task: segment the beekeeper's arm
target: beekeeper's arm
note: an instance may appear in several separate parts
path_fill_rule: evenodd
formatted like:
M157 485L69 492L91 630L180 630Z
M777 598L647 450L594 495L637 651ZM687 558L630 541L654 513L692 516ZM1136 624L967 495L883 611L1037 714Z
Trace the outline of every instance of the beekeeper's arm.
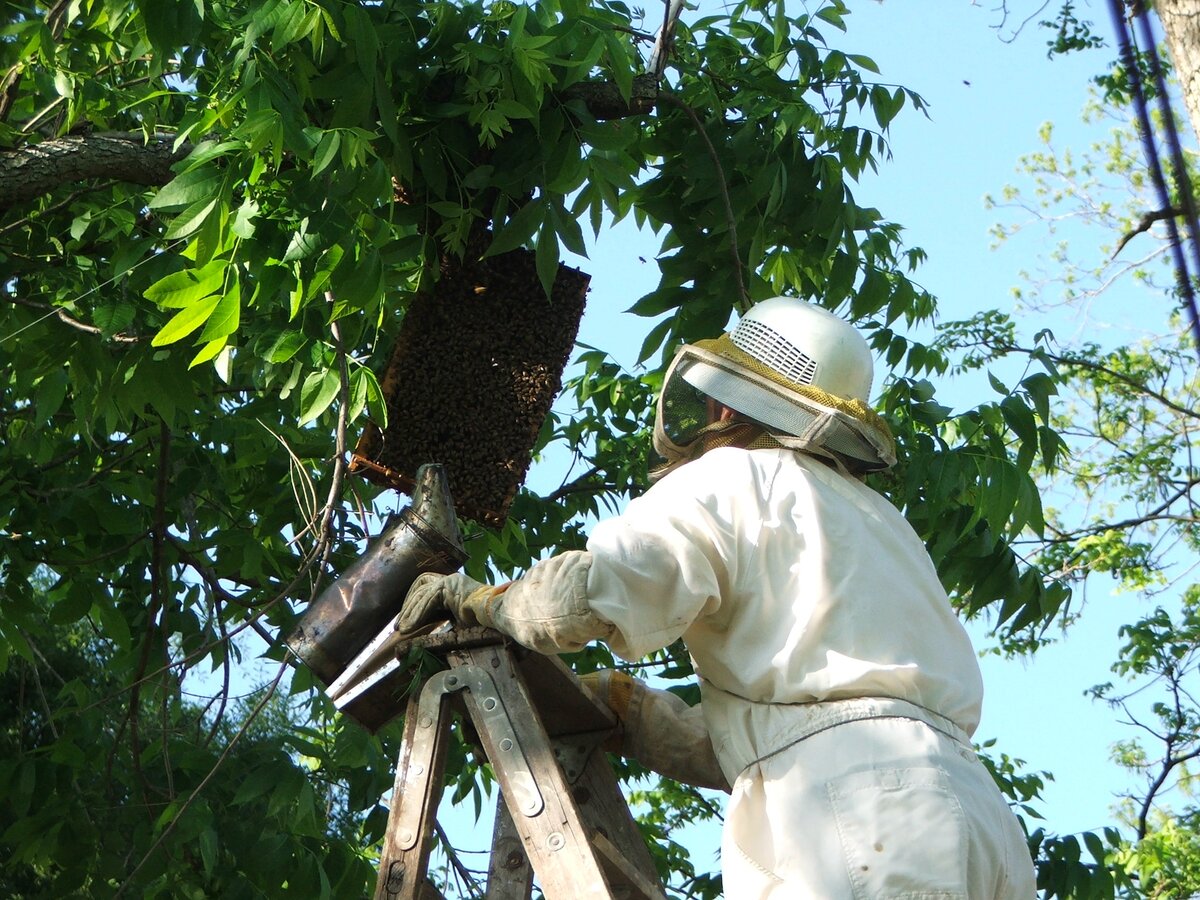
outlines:
M757 492L746 468L734 465L716 450L670 474L641 497L630 502L622 515L601 522L592 530L587 551L568 551L535 564L523 578L498 587L485 586L463 575L421 575L407 595L397 626L401 630L414 629L447 609L462 623L494 627L534 650L548 654L577 651L593 639L602 639L621 657L634 660L675 641L698 619L716 612L736 577L736 535L746 528L738 497L753 498Z
M404 618L417 618L417 607L428 613L445 608L463 623L486 625L508 634L523 645L548 654L578 649L594 638L614 639L616 628L593 613L587 603L587 577L591 561L587 552L575 552L554 557L532 568L526 577L501 587L485 586L462 575L420 577L407 598ZM692 707L670 691L657 690L623 673L609 670L584 677L585 684L615 713L622 726L619 746L612 748L658 774L689 784L729 791L729 787L719 765L699 707Z
M673 642L697 619L716 611L731 579L732 537L736 530L727 501L711 495L712 486L722 485L722 498L739 494L714 452L662 480L648 493L630 503L622 515L601 523L593 530L588 551L571 551L537 563L523 578L498 587L485 586L462 575L422 575L410 590L397 625L400 630L413 629L445 609L461 622L495 627L529 648L548 654L576 651L595 638L604 640L619 655L631 661ZM626 724L630 744L644 747L661 743L673 754L712 758L712 748L698 711L667 692L644 693L638 688L639 701L638 716ZM745 485L745 496L753 496L752 486ZM662 771L648 760L639 760L657 771Z

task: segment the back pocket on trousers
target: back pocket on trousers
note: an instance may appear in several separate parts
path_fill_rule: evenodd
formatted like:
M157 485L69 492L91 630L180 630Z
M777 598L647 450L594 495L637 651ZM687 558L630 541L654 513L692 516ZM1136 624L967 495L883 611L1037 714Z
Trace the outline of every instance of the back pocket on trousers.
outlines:
M848 775L830 781L827 787L856 900L966 900L968 840L963 812L944 772L936 768L879 769Z

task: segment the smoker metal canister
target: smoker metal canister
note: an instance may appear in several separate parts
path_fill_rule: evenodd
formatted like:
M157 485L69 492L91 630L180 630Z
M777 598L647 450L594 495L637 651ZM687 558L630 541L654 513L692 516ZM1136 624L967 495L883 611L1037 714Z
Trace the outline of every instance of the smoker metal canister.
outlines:
M447 575L462 567L467 557L458 528L444 467L439 464L425 464L418 469L412 494L413 503L391 519L381 537L310 605L286 641L290 648L326 686L335 680L359 652L385 627L401 608L406 595L417 576L428 571Z

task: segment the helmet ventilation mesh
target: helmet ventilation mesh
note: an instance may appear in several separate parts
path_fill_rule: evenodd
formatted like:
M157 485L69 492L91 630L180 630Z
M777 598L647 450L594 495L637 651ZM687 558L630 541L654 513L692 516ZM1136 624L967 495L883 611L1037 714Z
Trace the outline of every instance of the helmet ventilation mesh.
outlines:
M768 366L792 382L799 384L811 384L816 374L817 363L768 326L751 319L743 319L737 325L730 336L735 345L740 349Z

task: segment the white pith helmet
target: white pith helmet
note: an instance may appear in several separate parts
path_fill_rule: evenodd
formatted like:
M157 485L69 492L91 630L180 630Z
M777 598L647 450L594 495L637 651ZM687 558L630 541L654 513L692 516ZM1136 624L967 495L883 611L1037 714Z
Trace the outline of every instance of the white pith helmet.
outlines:
M825 309L797 299L777 297L759 303L746 313L730 333L680 348L669 369L659 399L654 446L672 467L695 457L715 443L698 439L714 430L706 398L711 398L762 425L778 444L829 458L856 472L884 469L895 463L893 441L885 422L868 406L873 370L872 355L865 339L852 325Z

